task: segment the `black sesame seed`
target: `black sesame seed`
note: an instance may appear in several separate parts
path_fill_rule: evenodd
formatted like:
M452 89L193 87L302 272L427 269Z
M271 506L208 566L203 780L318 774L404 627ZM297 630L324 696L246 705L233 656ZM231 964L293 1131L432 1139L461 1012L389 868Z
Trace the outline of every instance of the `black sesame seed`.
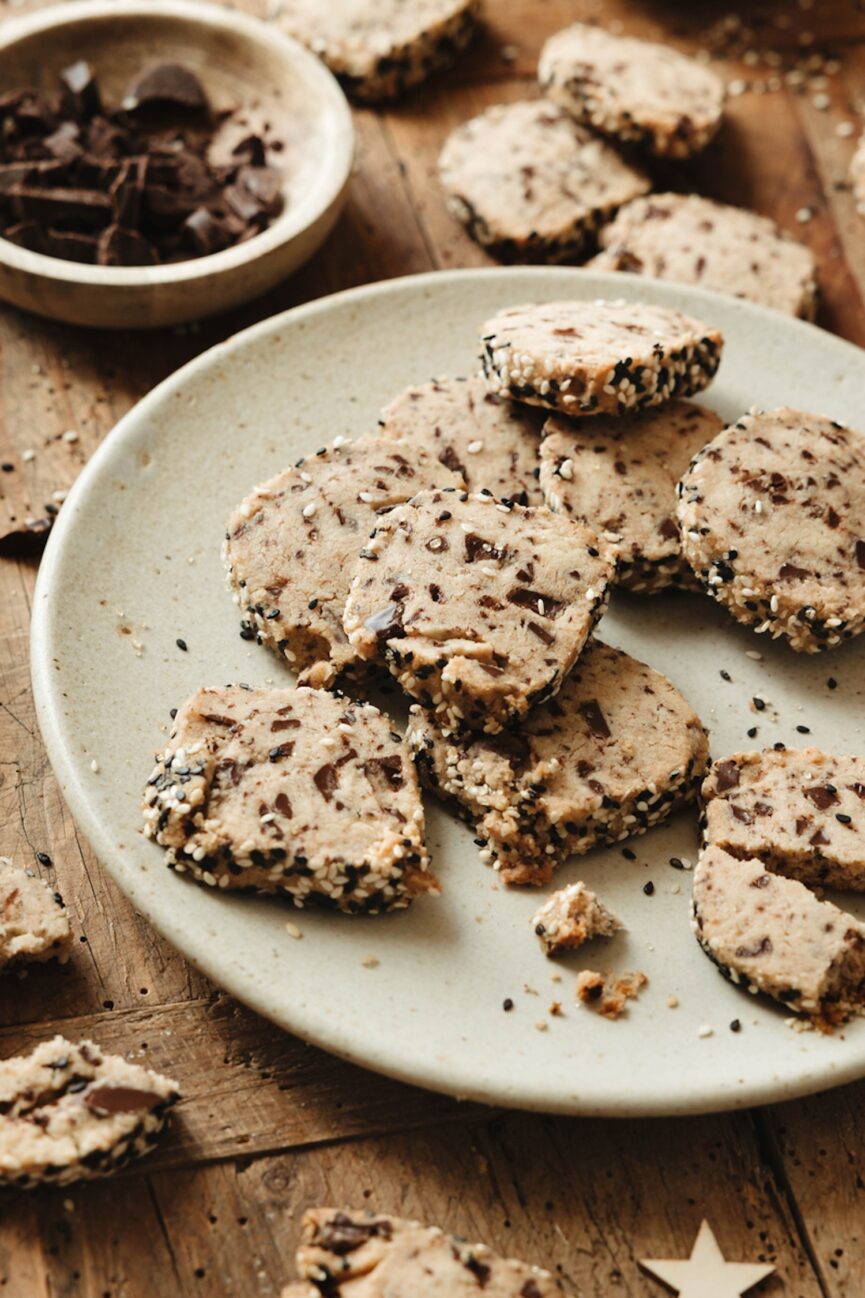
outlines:
M757 736L758 732L757 727L750 727L747 732L748 737L753 739Z
M176 643L177 647L184 652L188 650L188 646L185 640L181 638L177 638Z
M737 1033L741 1030L741 1023L739 1019L735 1017L730 1023L729 1027L732 1032Z
M831 690L836 689L838 684L837 680L833 677L829 677L826 682L827 686Z
M38 850L35 854L38 862L45 866L52 866L52 858L46 853Z
M648 881L643 887L643 891L645 895L650 896L654 893L655 889L654 883L652 881Z
M850 824L852 820L851 816L847 814L843 813L836 813L835 819L843 824Z
M622 848L622 854L626 859L631 860L636 860L636 853L632 849L628 848Z
M670 857L669 860L669 864L674 868L680 870L684 870L684 863L680 858L676 857Z
M809 727L802 724L796 726L797 732L803 734L807 734L811 733Z
M314 598L309 601L308 605L308 609L312 610L316 608L318 604L318 598Z
M178 710L176 707L170 710L170 717L172 720L176 718Z
M503 1002L502 1008L506 1013L513 1009L514 1003L511 998L506 998Z
M729 672L723 669L720 670L720 675L722 679L728 682L732 680L731 676Z
M14 464L8 462L4 462L0 467L4 473L9 473L14 472L15 468Z
M754 706L757 711L761 712L765 710L766 704L764 700L758 696L754 696L752 700Z

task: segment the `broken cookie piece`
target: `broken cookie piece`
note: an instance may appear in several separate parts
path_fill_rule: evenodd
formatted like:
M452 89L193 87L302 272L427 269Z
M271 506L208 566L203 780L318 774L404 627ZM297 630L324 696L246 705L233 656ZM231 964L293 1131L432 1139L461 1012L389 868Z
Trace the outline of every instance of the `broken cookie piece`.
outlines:
M349 913L376 912L405 907L419 894L439 891L424 841L424 818L416 773L404 742L378 708L323 691L308 689L251 689L229 686L199 689L178 711L168 743L148 784L144 801L145 834L166 849L167 865L209 886L288 894L299 907L308 901Z
M27 1189L46 1182L55 1185L107 1175L147 1152L164 1126L169 1109L180 1097L177 1083L150 1070L105 1053L91 1041L72 1043L59 1036L38 1046L29 1054L0 1062L0 1187Z
M384 516L358 559L344 614L344 626L353 650L364 660L384 663L405 691L433 713L446 734L472 728L494 734L512 725L561 688L607 603L609 581L615 568L611 553L590 529L546 510L502 503L489 494L426 491Z
M640 971L618 975L604 975L596 971L584 970L578 976L576 986L576 997L579 1002L592 1009L601 1016L614 1020L619 1018L626 1010L628 1000L636 999L643 988L648 985L648 977Z
M534 931L547 955L557 955L564 951L578 948L587 941L598 936L609 937L622 929L622 924L586 886L581 880L554 893L537 911L531 920Z
M34 873L14 865L10 859L0 856L0 970L19 962L42 962L56 958L63 962L68 959L72 938L69 916L60 895Z

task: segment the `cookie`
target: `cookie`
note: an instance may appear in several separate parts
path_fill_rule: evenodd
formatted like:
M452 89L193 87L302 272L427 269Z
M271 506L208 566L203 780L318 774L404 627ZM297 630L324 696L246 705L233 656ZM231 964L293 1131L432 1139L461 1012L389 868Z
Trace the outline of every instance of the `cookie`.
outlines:
M377 522L378 511L408 500L424 487L462 485L460 477L438 461L432 451L379 438L362 438L309 456L254 490L229 519L223 553L235 599L244 617L242 634L270 647L301 672L301 683L329 688L343 671L351 671L356 665L341 622L354 562Z
M709 764L706 732L685 699L665 677L625 653L592 640L557 696L535 709L518 732L492 737L448 738L429 713L416 706L411 709L408 737L423 783L454 804L483 842L481 856L511 884L546 883L558 864L597 845L621 841L645 831L694 798Z
M738 857L760 859L768 870L797 879L807 885L865 891L865 756L831 756L812 746L801 750L784 749L735 754L714 764L702 788L705 842Z
M610 937L622 929L621 923L582 882L578 881L554 893L537 911L530 922L546 954L552 956L581 946L587 941L599 936Z
M408 750L388 718L372 706L313 689L251 689L231 686L199 689L177 712L171 735L144 793L145 834L166 849L166 864L212 887L287 894L300 907L308 901L347 913L374 912L406 907L417 894L439 891L424 842L424 819L417 779Z
M607 142L575 121L567 112L547 101L537 100L495 105L456 129L447 140L439 158L439 173L449 209L467 228L473 238L502 260L558 261L579 258L592 248L598 228L624 203L648 192L651 183Z
M747 415L722 432L697 455L679 485L678 515L684 556L707 591L739 621L775 638L783 637L795 651L813 653L831 649L861 632L865 623L865 436L824 417L783 408Z
M538 483L538 453L542 416L531 408L493 396L480 377L439 380L406 389L383 410L379 430L382 437L399 439L405 444L433 452L442 463L462 478L470 491L487 490L501 500L526 505L543 505L543 496Z
M665 45L612 34L598 27L577 23L553 35L541 50L538 75L543 92L587 126L663 157L687 158L704 149L716 132L722 119L725 87L711 70Z
M410 1298L474 1298L482 1290L485 1298L553 1298L564 1293L561 1282L547 1271L497 1254L484 1244L468 1244L463 1238L447 1235L438 1228L370 1211L339 1210L325 1207L308 1210L303 1216L301 1245L295 1258L300 1277L316 1286L319 1292L337 1298L342 1292Z
M425 80L432 73L450 66L471 41L477 26L480 0L357 0L283 0L279 18L282 27L320 56L350 97L360 102L377 102L394 98Z
M624 1014L629 1000L636 999L648 984L648 977L641 971L628 972L618 976L610 974L606 975L592 970L582 970L576 981L575 993L577 1001L605 1018L616 1020Z
M352 646L362 659L384 663L406 692L433 712L446 733L472 728L494 733L513 725L537 703L557 693L606 606L614 561L607 547L602 547L593 531L549 511L499 502L492 495L426 491L383 517L357 563L343 623Z
M8 858L0 857L0 970L20 961L41 962L56 958L63 962L68 959L72 940L72 935L68 912L60 895L31 871L17 867Z
M710 384L720 362L723 339L719 331L679 312L647 304L597 301L559 301L506 308L489 320L481 328L481 360L490 390L500 396L578 416L633 412L680 397L692 396Z
M673 585L697 586L689 566L683 561L676 515L676 485L695 454L723 428L723 421L709 409L677 400L635 416L572 420L556 414L546 422L540 453L540 483L549 508L595 527L617 550L616 584L636 592L653 593Z
M590 262L593 269L630 272L657 279L697 285L748 300L796 316L813 320L817 303L816 263L813 253L766 217L693 194L664 193L641 197L623 207L614 220L600 232L601 253Z
M0 1188L28 1189L39 1184L63 1185L112 1173L150 1150L165 1124L169 1108L180 1098L178 1084L167 1077L104 1052L91 1041L71 1042L59 1036L37 1046L30 1054L0 1061Z
M730 980L750 991L764 993L828 1029L865 1009L865 926L829 902L818 900L802 882L769 872L759 859L738 859L712 845L700 854L693 878L692 925L699 944Z

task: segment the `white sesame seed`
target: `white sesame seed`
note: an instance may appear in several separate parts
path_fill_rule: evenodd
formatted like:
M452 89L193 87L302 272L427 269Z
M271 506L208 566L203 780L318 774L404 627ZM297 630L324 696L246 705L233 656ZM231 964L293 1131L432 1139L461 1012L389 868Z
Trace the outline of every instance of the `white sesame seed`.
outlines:
M573 460L569 458L563 461L559 467L558 473L561 478L567 480L573 480Z
M811 207L800 207L795 214L795 218L798 223L803 224L809 223L815 213Z
M478 454L483 448L484 444L482 440L475 440L467 444L467 450L468 454Z
M90 761L90 768L93 773L99 773L100 767L98 762L95 758Z
M830 107L831 101L829 95L825 93L819 93L813 96L812 101L814 108L820 111L825 111Z
M709 1025L704 1024L699 1027L697 1034L698 1038L705 1039L714 1035L714 1029Z
M365 503L371 503L373 500L373 495L368 491L362 491L358 493L358 499Z
M21 459L25 462L29 462L34 460L36 454L34 450L30 449L25 449L21 454Z
M67 430L62 435L62 440L68 443L76 443L79 439L79 435L77 431L73 430Z
M301 939L303 936L301 929L291 921L287 921L285 924L285 928L289 936L294 939Z
M836 134L842 138L848 138L854 135L856 127L851 121L842 121L837 124L835 128Z
M314 515L317 507L315 502L309 502L302 510L303 517L308 518Z

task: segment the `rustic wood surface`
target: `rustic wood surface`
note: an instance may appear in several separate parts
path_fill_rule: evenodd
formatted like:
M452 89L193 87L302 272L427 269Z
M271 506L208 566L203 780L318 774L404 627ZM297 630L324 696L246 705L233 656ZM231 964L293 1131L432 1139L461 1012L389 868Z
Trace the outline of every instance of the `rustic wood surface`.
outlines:
M0 560L0 851L32 865L60 887L74 911L78 943L66 969L44 966L0 986L0 1056L16 1052L55 1032L87 1036L179 1076L186 1094L173 1130L150 1159L114 1181L0 1200L0 1291L11 1298L158 1298L275 1295L290 1277L301 1209L325 1200L415 1215L558 1269L582 1298L648 1298L663 1291L637 1267L640 1256L687 1256L703 1215L730 1259L770 1259L778 1271L758 1292L788 1298L861 1298L865 1291L865 1083L796 1103L735 1115L643 1123L561 1120L469 1108L359 1071L281 1034L212 987L140 919L95 861L58 794L35 723L27 663L29 610L42 540L25 521L48 519L97 442L136 399L186 360L245 325L298 302L362 282L436 268L485 264L487 259L445 212L435 180L435 158L448 129L489 103L531 93L538 49L547 35L577 17L593 17L694 50L708 47L707 31L729 13L728 4L638 0L487 0L488 31L455 71L385 112L357 111L358 159L350 200L338 229L311 265L267 298L200 328L143 336L76 331L0 308L0 464ZM752 85L772 74L749 51L767 51L785 61L827 50L841 64L823 91L790 86L735 96L723 132L701 160L658 179L763 210L809 243L820 258L821 324L865 345L865 221L857 215L844 177L856 138L836 129L865 106L865 12L857 0L802 0L747 8L754 32L741 43L727 27L725 75ZM0 21L19 8L0 3Z

